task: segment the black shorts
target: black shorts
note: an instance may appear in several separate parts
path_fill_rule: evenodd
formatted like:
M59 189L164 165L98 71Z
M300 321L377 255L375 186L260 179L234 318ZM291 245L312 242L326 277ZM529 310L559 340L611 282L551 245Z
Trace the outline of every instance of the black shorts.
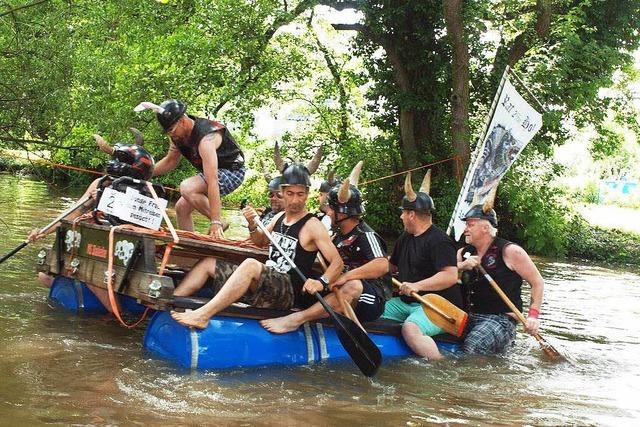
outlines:
M359 298L354 311L360 321L367 322L376 320L384 313L385 301L383 297L379 295L378 289L367 280L362 280L363 290Z

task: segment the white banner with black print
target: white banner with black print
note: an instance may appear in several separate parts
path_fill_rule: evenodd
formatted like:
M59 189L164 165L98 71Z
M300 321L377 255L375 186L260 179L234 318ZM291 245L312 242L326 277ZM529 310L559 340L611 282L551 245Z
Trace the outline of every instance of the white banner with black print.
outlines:
M456 242L460 239L464 230L465 224L461 219L473 205L483 203L486 197L493 188L497 186L502 178L529 142L542 126L542 115L529 105L517 91L506 77L493 116L482 144L477 150L474 159L467 172L452 219Z

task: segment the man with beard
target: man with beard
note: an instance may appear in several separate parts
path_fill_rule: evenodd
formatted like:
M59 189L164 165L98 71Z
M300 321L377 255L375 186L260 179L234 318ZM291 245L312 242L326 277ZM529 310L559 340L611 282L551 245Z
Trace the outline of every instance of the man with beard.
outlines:
M524 279L531 285L531 300L527 317L525 332L533 335L537 334L540 323L538 318L543 298L544 283L541 275L528 254L519 246L497 236L497 216L492 207L495 194L495 187L487 198L486 204L475 204L463 218L466 223L464 234L467 245L457 252L457 267L463 271L463 283L466 289L469 315L463 349L466 354L492 354L504 351L515 339L517 318L483 276L475 270L481 264L518 309L522 311L521 287Z
M276 144L275 156L278 169L283 173L281 186L285 211L273 219L267 227L276 242L295 263L305 277L310 277L312 266L319 250L329 263L327 270L318 280L310 279L303 281L274 245L270 245L268 262L263 264L254 259L246 259L237 268L233 270L218 293L205 305L196 310L180 313L172 311L171 315L179 323L189 327L206 328L210 318L234 302L240 299L253 306L266 308L287 309L294 307L307 308L314 300L304 292L314 293L318 288L327 289L329 284L338 277L343 267L342 261L320 221L307 211L306 202L309 194L310 176L317 168L320 160L321 148L308 166L298 163L284 164ZM245 218L255 226L250 226L251 240L258 245L265 245L269 243L267 236L254 223L258 216L252 207L246 207L243 211ZM211 271L211 261L203 260L208 263L205 271L210 275L215 275L215 261Z
M440 295L458 307L462 307L462 298L460 287L457 283L456 253L453 241L442 231L432 223L432 214L435 209L432 198L428 195L430 184L430 172L428 170L419 192L415 193L411 184L410 172L405 181L405 194L401 203L401 217L405 230L396 242L390 260L391 265L397 267L399 280L402 283L399 290L400 296L387 301L383 317L402 322L402 336L409 347L418 355L429 360L436 360L442 358L435 341L430 337L443 333L442 329L434 324L425 314L421 305L410 294L415 291L420 294L433 293Z
M360 218L365 212L357 185L362 163L361 161L354 169L349 179L344 181L340 186L335 186L328 191L327 216L331 218L333 228L337 231L333 241L347 269L330 287L333 292L327 295L325 299L336 311L343 312L336 293L340 292L343 300L355 307L355 314L360 321L372 321L378 319L384 310L384 304L391 294L390 276L388 272L389 265L386 255L386 246L383 239ZM272 333L285 333L295 330L306 322L326 317L327 313L319 302L306 309L280 318L263 320L260 324ZM322 291L321 286L317 283L315 291Z
M281 176L278 176L272 179L268 176L268 193L269 205L260 215L260 220L266 227L276 215L282 211L284 207L282 199L282 194L280 186L281 184Z
M166 174L178 166L182 155L199 171L199 175L183 180L180 185L180 197L175 206L179 229L190 231L194 229L192 214L194 209L210 219L209 235L218 238L224 237L223 231L224 225L221 218L221 197L230 193L242 184L245 172L243 153L228 130L221 122L192 116L186 113L187 105L171 98L158 105L148 102L141 102L133 111L140 111L150 109L156 112L157 120L169 138L170 144L167 155L157 162L154 172L154 176Z

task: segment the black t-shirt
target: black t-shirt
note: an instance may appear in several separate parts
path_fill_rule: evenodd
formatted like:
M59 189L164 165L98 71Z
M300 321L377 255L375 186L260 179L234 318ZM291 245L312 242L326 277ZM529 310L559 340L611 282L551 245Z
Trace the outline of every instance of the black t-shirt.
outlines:
M358 225L345 235L337 233L333 241L344 263L346 270L353 270L377 258L386 258L386 244L382 238L367 224L362 220ZM386 300L390 298L391 294L391 283L389 274L386 274L377 279L366 279L375 289L380 297Z
M443 231L432 225L422 235L417 236L404 232L396 242L391 257L390 262L398 268L399 282L417 282L433 276L445 268L451 266L457 266L456 249L454 243ZM457 306L462 308L462 295L458 283L448 288L440 291L428 292L421 291L420 294L435 293L445 298ZM413 297L401 296L402 300L407 303L417 302Z

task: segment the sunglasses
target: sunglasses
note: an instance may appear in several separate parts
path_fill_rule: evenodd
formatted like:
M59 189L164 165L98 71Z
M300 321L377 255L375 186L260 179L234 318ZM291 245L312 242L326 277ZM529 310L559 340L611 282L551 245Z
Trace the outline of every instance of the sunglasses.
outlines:
M281 193L279 192L269 192L268 197L268 198L272 198L275 197L279 199L282 199L283 197Z

